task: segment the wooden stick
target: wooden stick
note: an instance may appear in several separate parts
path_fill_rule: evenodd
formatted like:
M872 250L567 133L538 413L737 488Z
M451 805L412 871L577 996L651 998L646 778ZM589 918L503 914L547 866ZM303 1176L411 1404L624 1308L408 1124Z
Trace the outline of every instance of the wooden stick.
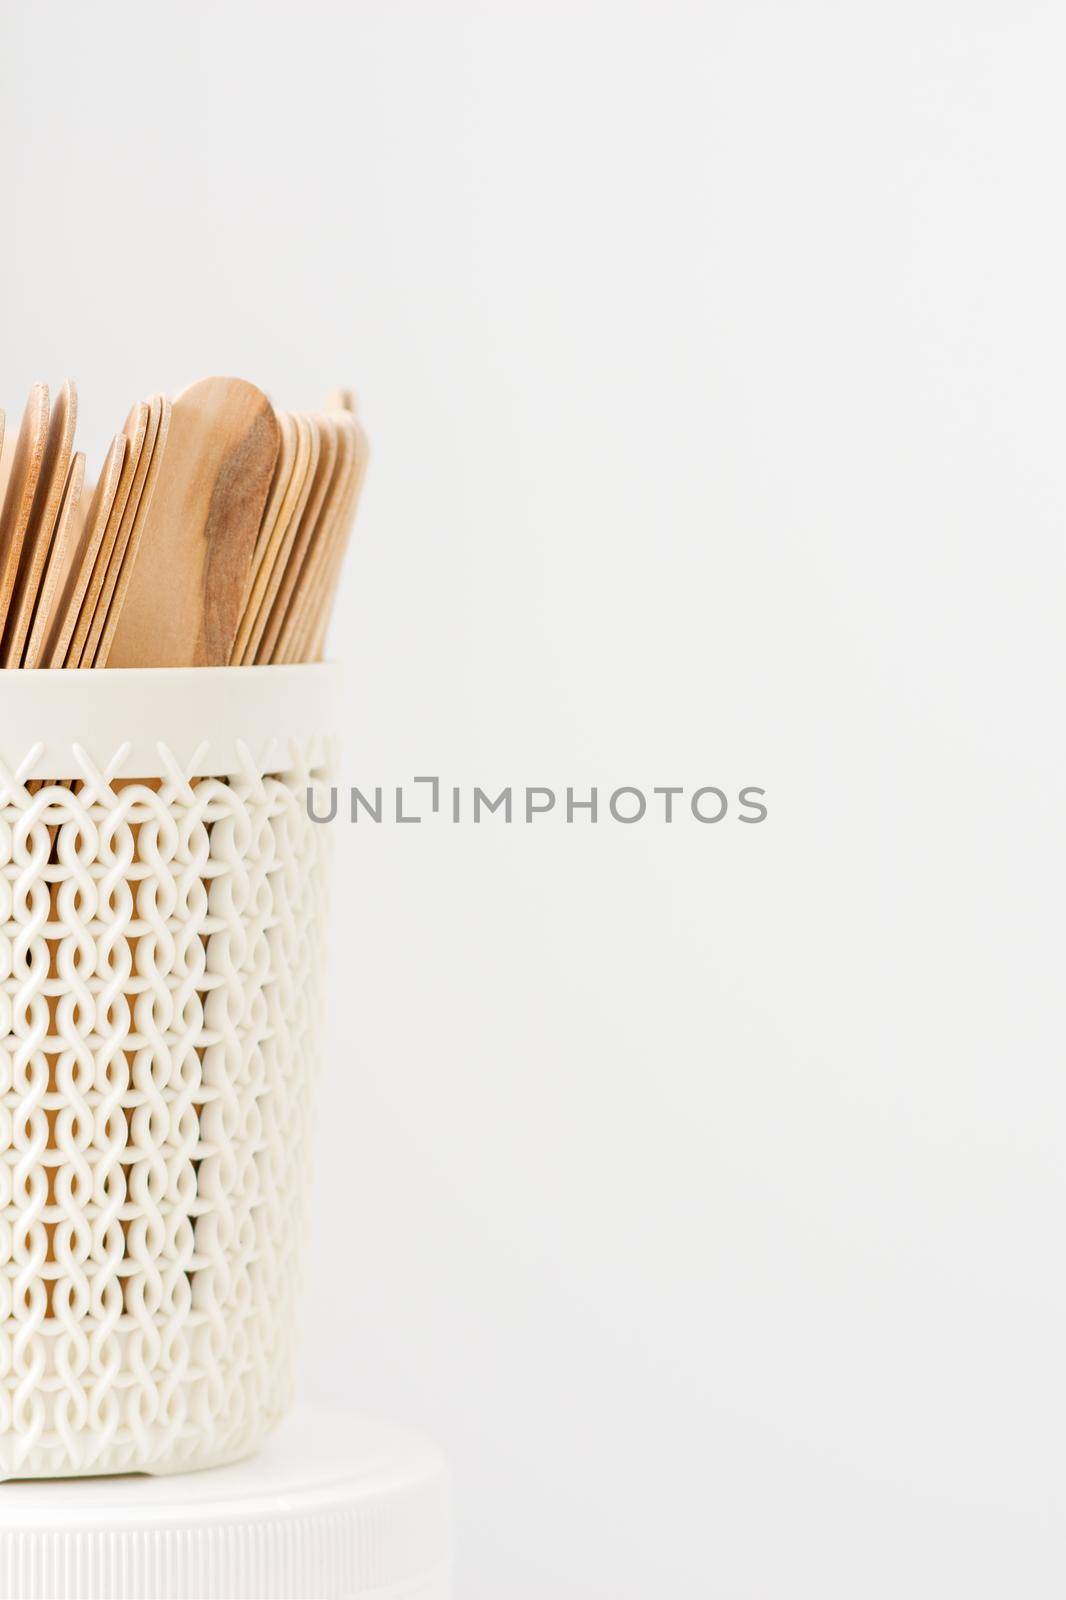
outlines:
M323 582L335 536L357 467L357 439L355 419L347 411L334 416L338 446L330 488L313 538L308 546L294 586L288 610L275 647L274 659L279 662L294 662L300 659L300 643L310 624L311 611L319 586Z
M0 518L0 637L5 632L21 561L24 543L44 454L48 431L49 393L46 385L37 383L31 391L24 413L9 472L6 492Z
M60 597L54 608L53 620L46 644L44 665L60 669L68 664L68 654L75 629L82 617L85 598L107 522L120 482L127 446L125 435L119 434L112 440L90 503L84 525L69 568L60 578Z
M319 436L319 459L310 495L301 518L285 548L281 580L256 657L257 662L265 663L274 660L278 642L308 546L315 534L332 479L338 444L337 428L332 418L319 414L312 420Z
M126 441L120 480L112 502L103 536L99 544L91 578L85 593L82 610L75 627L68 655L68 665L72 667L91 667L95 643L90 650L88 641L94 622L99 601L107 576L111 556L120 531L122 520L138 466L148 422L148 406L142 402L132 409L123 431Z
M47 665L47 642L53 620L60 579L69 563L78 539L78 525L77 514L83 492L85 461L84 452L77 452L70 463L47 564L40 582L37 607L23 655L22 665L29 669Z
M93 664L99 667L106 666L131 580L148 516L150 512L168 435L172 403L164 396L158 396L160 408L156 435L118 576L111 599L106 621L98 643Z
M207 378L183 391L173 402L167 448L132 580L119 620L110 659L114 665L161 666L228 665L239 627L252 558L280 447L280 430L268 398L254 386L236 378Z
M334 537L332 553L318 594L315 599L309 629L301 644L300 660L316 661L322 659L327 631L337 596L344 558L354 525L369 460L369 446L366 434L358 424L357 462L348 500L338 521Z

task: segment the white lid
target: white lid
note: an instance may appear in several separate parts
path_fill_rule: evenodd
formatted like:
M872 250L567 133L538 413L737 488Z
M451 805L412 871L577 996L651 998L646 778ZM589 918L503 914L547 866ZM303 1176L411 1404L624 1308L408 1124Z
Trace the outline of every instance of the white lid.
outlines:
M0 766L23 783L36 778L75 778L85 775L79 750L111 778L165 775L168 766L160 764L160 745L165 746L186 777L226 776L243 770L249 759L258 772L285 771L332 734L336 670L331 663L248 667L0 671Z
M305 1600L343 1600L365 1596L380 1600L448 1600L450 1552L450 1499L447 1467L437 1447L415 1434L343 1412L296 1411L249 1462L189 1474L10 1482L0 1487L0 1594L26 1600Z

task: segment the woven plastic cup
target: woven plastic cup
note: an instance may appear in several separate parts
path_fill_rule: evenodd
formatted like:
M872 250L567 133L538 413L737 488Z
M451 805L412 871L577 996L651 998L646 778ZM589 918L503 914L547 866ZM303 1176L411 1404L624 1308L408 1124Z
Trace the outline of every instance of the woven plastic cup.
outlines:
M248 1454L288 1407L292 1393L311 1168L310 1134L323 1002L329 829L310 820L328 809L316 792L329 776L334 670L309 667L0 673L0 1477L175 1471L227 1462Z

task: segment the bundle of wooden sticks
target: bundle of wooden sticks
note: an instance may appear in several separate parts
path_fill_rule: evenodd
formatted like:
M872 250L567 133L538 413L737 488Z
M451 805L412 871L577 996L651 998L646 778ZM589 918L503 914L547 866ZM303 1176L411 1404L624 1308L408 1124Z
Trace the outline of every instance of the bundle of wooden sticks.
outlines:
M86 492L84 453L74 450L78 399L73 383L65 382L52 406L46 385L33 387L18 434L0 454L0 664L5 668L72 668L252 665L320 660L344 555L367 464L367 443L349 391L337 391L316 414L279 412L255 385L233 378L207 378L170 400L160 394L135 405L108 449L94 490Z

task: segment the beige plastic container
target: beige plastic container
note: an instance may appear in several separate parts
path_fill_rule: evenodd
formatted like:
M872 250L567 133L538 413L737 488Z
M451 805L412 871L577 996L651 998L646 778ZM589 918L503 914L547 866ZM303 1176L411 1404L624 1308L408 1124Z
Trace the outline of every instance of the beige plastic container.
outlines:
M323 1004L329 829L309 820L307 797L329 778L334 669L312 665L257 668L1 673L0 678L0 1477L160 1472L224 1463L247 1454L290 1404L311 1171L311 1123Z

